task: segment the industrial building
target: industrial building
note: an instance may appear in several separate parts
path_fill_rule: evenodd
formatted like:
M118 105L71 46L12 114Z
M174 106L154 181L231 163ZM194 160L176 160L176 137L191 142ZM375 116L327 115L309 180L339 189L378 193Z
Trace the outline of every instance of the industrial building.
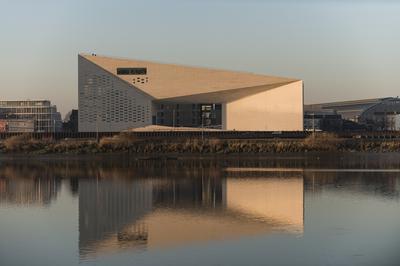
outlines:
M341 131L343 128L343 121L342 116L334 112L322 111L318 111L320 112L305 112L304 117L304 129L308 131Z
M342 129L347 130L355 129L376 130L400 130L400 99L397 97L390 97L386 98L382 98L361 100L351 101L337 102L318 104L305 105L305 129L311 129L313 125L326 124L328 119L332 119L332 116L324 117L324 114L330 113L333 115L340 116L343 121Z
M57 107L47 100L25 100L23 101L0 101L0 131L5 132L56 132L60 131L62 127L61 114L57 111Z
M177 127L212 128L226 130L265 131L303 131L303 82L297 79L274 77L242 72L229 71L158 63L143 61L113 58L103 56L80 54L78 58L79 76L79 132L115 132L154 125Z

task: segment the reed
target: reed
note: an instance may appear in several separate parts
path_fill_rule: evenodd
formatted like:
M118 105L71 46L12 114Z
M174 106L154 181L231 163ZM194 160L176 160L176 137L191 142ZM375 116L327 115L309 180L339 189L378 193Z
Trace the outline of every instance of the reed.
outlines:
M0 153L36 153L40 154L53 153L61 153L84 154L104 153L125 152L135 154L250 154L283 153L324 152L349 151L372 152L400 152L400 140L373 140L351 139L340 139L334 134L323 133L323 134L312 135L304 139L215 139L207 139L193 138L189 139L181 138L166 138L138 139L128 134L122 134L116 136L103 138L98 143L93 140L64 140L58 141L50 140L36 140L32 139L27 135L23 135L12 137L0 143Z

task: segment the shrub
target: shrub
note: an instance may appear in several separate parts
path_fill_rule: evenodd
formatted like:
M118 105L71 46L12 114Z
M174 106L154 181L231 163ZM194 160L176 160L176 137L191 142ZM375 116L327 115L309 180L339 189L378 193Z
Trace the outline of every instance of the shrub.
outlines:
M34 141L30 136L26 134L24 134L15 136L9 138L4 141L4 146L7 152L8 151L20 151L28 149L29 147Z
M341 140L335 134L331 133L317 133L319 134L315 134L311 135L304 140L304 144L306 149L308 150L327 151L333 151L337 150L341 143Z
M133 144L137 141L135 137L127 133L121 133L121 134L113 136L114 137L105 137L101 139L99 145L100 149L113 151L129 149Z

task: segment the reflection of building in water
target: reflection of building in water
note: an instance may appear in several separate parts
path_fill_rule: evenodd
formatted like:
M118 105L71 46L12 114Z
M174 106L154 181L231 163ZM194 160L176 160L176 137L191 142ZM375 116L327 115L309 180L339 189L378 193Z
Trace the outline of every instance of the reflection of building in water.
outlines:
M165 179L153 180L153 196L154 198L153 203L155 207L159 206L162 207L164 206L177 208L216 207L220 206L224 202L223 195L223 190L225 190L225 182L218 178L210 178L192 177L194 178L174 179Z
M299 233L303 232L303 178L291 175L291 177L277 178L252 178L244 180L237 178L208 178L202 177L180 178L88 180L80 181L79 187L80 251L82 256L125 248L144 248L163 247L205 241L234 238L269 232L275 230L283 230Z
M283 179L277 178L270 178L266 179L228 179L227 184L227 208L261 220L271 220L283 226L288 226L288 229L302 231L304 224L303 209L304 205L303 198L303 178L287 178Z
M109 234L121 232L126 225L134 223L145 215L151 210L152 204L152 185L150 181L142 180L129 180L102 179L98 180L94 179L79 180L79 229L80 233L79 240L80 251L83 252L94 244L108 237Z
M32 205L46 205L50 204L52 200L56 198L61 186L60 180L53 178L16 178L8 176L4 178L0 178L0 204Z
M197 207L208 206L216 206L222 202L222 193L221 182L217 183L209 178L204 183L201 178L185 179L113 179L83 179L79 181L79 219L80 235L79 239L80 250L83 254L89 251L101 241L108 238L110 235L115 238L118 243L123 246L129 244L136 246L140 246L147 243L147 224L141 220L144 217L151 211L153 207L194 209Z

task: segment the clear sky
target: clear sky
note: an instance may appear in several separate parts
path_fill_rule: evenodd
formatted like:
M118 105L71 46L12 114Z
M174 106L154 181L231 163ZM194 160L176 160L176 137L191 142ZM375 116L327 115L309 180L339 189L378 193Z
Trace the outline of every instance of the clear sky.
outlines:
M301 78L305 81L305 103L400 95L400 4L399 0L139 0L0 0L0 99L51 99L64 114L69 110L77 107L77 53L82 52L94 52L98 54L208 67L247 71L273 75Z

